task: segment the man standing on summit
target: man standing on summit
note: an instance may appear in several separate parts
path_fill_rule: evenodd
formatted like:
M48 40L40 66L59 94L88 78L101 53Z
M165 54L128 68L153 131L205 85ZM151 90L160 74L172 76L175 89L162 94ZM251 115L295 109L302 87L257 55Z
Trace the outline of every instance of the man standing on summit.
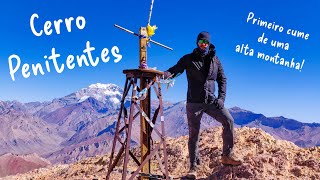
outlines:
M186 70L187 78L188 82L187 103L186 107L189 131L189 138L188 145L190 160L190 170L187 176L191 178L196 178L196 171L197 167L200 163L199 158L198 146L199 140L199 135L201 120L203 113L207 114L218 121L223 125L223 131L222 135L223 141L223 150L221 159L221 163L225 165L240 165L241 161L234 159L231 155L232 149L234 145L234 140L233 125L234 121L227 108L224 107L224 103L226 96L226 77L223 70L222 65L219 59L216 55L215 46L210 43L210 34L207 32L201 32L198 36L196 42L197 46L192 53L186 55L181 58L178 63L164 72L164 79L173 78ZM218 97L214 96L215 90L215 81L218 85Z

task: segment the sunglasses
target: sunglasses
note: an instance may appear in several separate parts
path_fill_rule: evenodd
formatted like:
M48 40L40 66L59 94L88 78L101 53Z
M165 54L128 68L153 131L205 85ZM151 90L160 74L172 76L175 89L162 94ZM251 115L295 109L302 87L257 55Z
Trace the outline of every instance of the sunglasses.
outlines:
M209 41L204 39L201 39L197 42L201 44L203 43L206 44L209 44Z

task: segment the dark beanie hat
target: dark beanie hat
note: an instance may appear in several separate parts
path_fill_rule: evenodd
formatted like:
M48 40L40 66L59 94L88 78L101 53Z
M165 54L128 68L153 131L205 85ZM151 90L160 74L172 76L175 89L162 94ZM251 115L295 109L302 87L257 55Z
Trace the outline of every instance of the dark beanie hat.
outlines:
M197 42L196 42L197 44L200 39L208 40L210 44L210 34L207 32L204 31L200 33L199 34L197 38Z

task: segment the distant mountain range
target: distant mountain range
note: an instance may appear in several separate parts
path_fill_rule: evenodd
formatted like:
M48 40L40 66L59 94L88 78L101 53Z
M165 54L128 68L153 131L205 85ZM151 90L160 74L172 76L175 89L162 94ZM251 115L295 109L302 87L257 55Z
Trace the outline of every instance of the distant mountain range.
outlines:
M115 125L118 114L119 107L123 92L121 88L114 84L103 84L97 83L61 98L54 99L50 102L40 102L22 103L15 101L0 101L0 143L1 145L0 154L12 153L17 154L26 154L35 153L51 161L51 163L68 163L80 160L84 157L93 156L109 152L115 130ZM235 120L235 125L239 127L246 126L260 128L278 138L291 141L301 147L320 146L320 124L314 123L304 123L283 117L266 117L262 114L258 114L236 107L229 109ZM188 134L188 129L186 115L185 102L179 102L174 104L170 102L164 102L164 110L167 135L171 137L177 137ZM202 120L201 128L204 129L211 127L218 126L218 122L205 115ZM139 131L133 131L133 143L139 142ZM157 102L152 101L152 112L157 108ZM134 124L134 129L139 129L139 119ZM130 103L129 98L126 101L126 107Z

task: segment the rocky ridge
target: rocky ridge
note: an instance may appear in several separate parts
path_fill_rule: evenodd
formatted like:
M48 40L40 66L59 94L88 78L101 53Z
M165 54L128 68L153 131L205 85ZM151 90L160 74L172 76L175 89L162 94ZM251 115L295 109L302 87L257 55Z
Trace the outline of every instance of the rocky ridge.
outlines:
M235 143L234 154L244 162L241 166L235 167L222 166L219 161L222 147L222 138L221 140L222 126L205 130L201 132L200 143L199 147L201 164L198 171L198 179L320 179L320 147L301 148L290 142L283 140L278 140L261 129L244 127L235 129ZM49 168L44 168L32 171L26 174L22 174L15 176L6 177L5 179L16 179L20 180L25 179L105 179L109 159L109 155L105 155L85 159L70 165L59 165ZM169 171L172 176L177 177L183 177L187 172L189 167L187 146L188 136L183 136L179 138L167 138L169 161ZM154 174L160 174L160 169L157 163L152 164ZM118 171L114 171L111 175L111 179L118 179L122 176ZM129 169L134 170L136 167L133 161L129 161ZM122 167L116 167L119 171ZM137 154L137 150L132 150Z

